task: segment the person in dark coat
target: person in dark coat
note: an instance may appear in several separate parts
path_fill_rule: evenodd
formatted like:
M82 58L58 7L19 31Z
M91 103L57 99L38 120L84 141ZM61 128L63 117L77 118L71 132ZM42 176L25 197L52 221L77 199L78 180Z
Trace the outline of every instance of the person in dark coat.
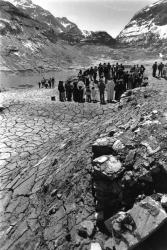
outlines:
M161 77L163 76L163 72L164 64L161 62L158 66L158 76Z
M66 99L68 101L70 101L70 81L66 81L65 85Z
M114 89L115 91L115 100L118 101L119 101L122 94L122 88L121 90L122 86L121 81L120 80L116 80L116 84Z
M51 88L51 77L48 81L48 87Z
M66 91L66 95L67 101L71 102L72 100L73 86L72 82L71 81L67 81L65 87Z
M86 101L90 103L91 101L91 90L89 86L87 86L86 89Z
M39 80L38 85L40 89L41 87L41 82Z
M101 78L103 74L103 67L101 63L100 62L98 69L99 74L99 78Z
M143 77L143 75L145 71L145 68L142 64L140 67L140 73Z
M53 78L52 76L51 83L51 87L54 88L55 82L54 76Z
M79 92L77 84L79 83L75 82L73 84L74 88L73 86L73 100L76 102L80 101L79 100Z
M83 86L79 86L78 93L79 94L78 97L78 101L79 103L83 103L83 95L84 91L82 87Z
M97 72L98 70L96 66L94 68L94 72L93 76L94 84L96 82L97 76Z
M92 66L89 71L89 73L91 81L93 80L94 70Z
M104 79L102 76L99 81L99 86L98 84L100 95L100 100L101 104L105 104L105 99L104 95L105 87Z
M59 100L62 102L66 101L65 100L65 89L63 81L59 81L58 87L59 95Z
M85 76L85 80L84 83L85 81L85 85L87 88L90 84L89 76Z
M156 73L157 69L158 65L157 67L157 62L155 62L152 67L153 72L152 73L153 77L156 77Z
M107 65L106 64L105 62L103 65L103 70L105 79L105 83L106 85L109 74L109 70Z

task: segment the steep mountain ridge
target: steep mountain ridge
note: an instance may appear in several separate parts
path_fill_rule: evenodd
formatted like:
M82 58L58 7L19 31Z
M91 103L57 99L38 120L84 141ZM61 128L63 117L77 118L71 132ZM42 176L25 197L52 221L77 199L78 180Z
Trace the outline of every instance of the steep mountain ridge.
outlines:
M120 33L117 38L118 41L122 43L129 44L142 45L140 46L146 45L150 45L163 44L167 39L167 0L161 0L147 6L135 14L128 24L125 27Z
M47 70L55 69L58 67L66 67L69 65L74 63L81 64L85 62L88 62L88 58L82 55L80 51L65 42L59 40L56 32L52 28L48 28L48 25L32 18L27 14L14 6L11 3L0 0L0 38L1 46L0 55L1 69L8 70L25 70L30 69L39 71L39 69L43 68Z
M0 40L1 44L0 57L0 70L25 70L30 69L39 71L39 69L43 68L47 70L52 70L58 68L68 67L73 64L78 65L84 65L90 61L89 56L85 56L81 49L77 47L77 45L90 44L107 45L112 46L116 41L105 32L86 32L84 37L84 33L75 24L69 21L66 17L58 18L54 17L49 11L45 10L39 6L34 4L31 0L9 0L11 2L0 0Z
M115 39L114 39L106 32L97 31L97 32L88 31L84 32L78 28L78 26L74 23L69 20L65 17L56 17L53 15L47 10L46 10L39 6L34 4L31 0L9 0L9 2L10 2L22 11L29 15L34 19L40 21L38 22L45 23L50 28L54 30L54 32L56 32L57 37L63 40L67 41L72 44L80 42L81 40L86 42L90 42L111 45L115 44Z

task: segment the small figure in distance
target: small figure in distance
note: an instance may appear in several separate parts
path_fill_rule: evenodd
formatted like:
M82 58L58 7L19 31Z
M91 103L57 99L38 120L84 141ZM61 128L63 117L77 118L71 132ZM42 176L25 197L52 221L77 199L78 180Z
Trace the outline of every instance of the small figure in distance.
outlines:
M153 73L152 71L152 76L155 77L156 77L156 73L157 69L158 65L157 67L157 62L155 62L152 67Z

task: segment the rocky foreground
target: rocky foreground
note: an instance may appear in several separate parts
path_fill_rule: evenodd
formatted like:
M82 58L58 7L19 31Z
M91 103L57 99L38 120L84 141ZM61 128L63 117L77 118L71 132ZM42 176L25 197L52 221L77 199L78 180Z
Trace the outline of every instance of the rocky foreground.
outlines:
M167 91L166 82L152 79L150 87L139 89L125 93L119 104L109 104L102 106L98 104L82 104L51 102L50 98L55 90L29 90L22 92L8 92L0 93L2 102L0 114L1 123L0 132L0 153L1 187L0 196L1 224L0 233L1 237L0 244L2 250L17 250L21 249L32 250L64 250L68 249L83 250L104 250L115 249L119 250L134 249L140 250L151 249L155 250L166 249L167 241L165 236L167 215L166 211L167 205L167 120Z

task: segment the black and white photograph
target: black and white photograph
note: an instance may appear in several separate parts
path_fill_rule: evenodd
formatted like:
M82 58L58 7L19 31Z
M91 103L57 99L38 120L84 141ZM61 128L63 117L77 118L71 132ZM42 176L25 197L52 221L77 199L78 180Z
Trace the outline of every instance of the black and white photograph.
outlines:
M167 250L167 0L4 0L0 0L0 250Z

